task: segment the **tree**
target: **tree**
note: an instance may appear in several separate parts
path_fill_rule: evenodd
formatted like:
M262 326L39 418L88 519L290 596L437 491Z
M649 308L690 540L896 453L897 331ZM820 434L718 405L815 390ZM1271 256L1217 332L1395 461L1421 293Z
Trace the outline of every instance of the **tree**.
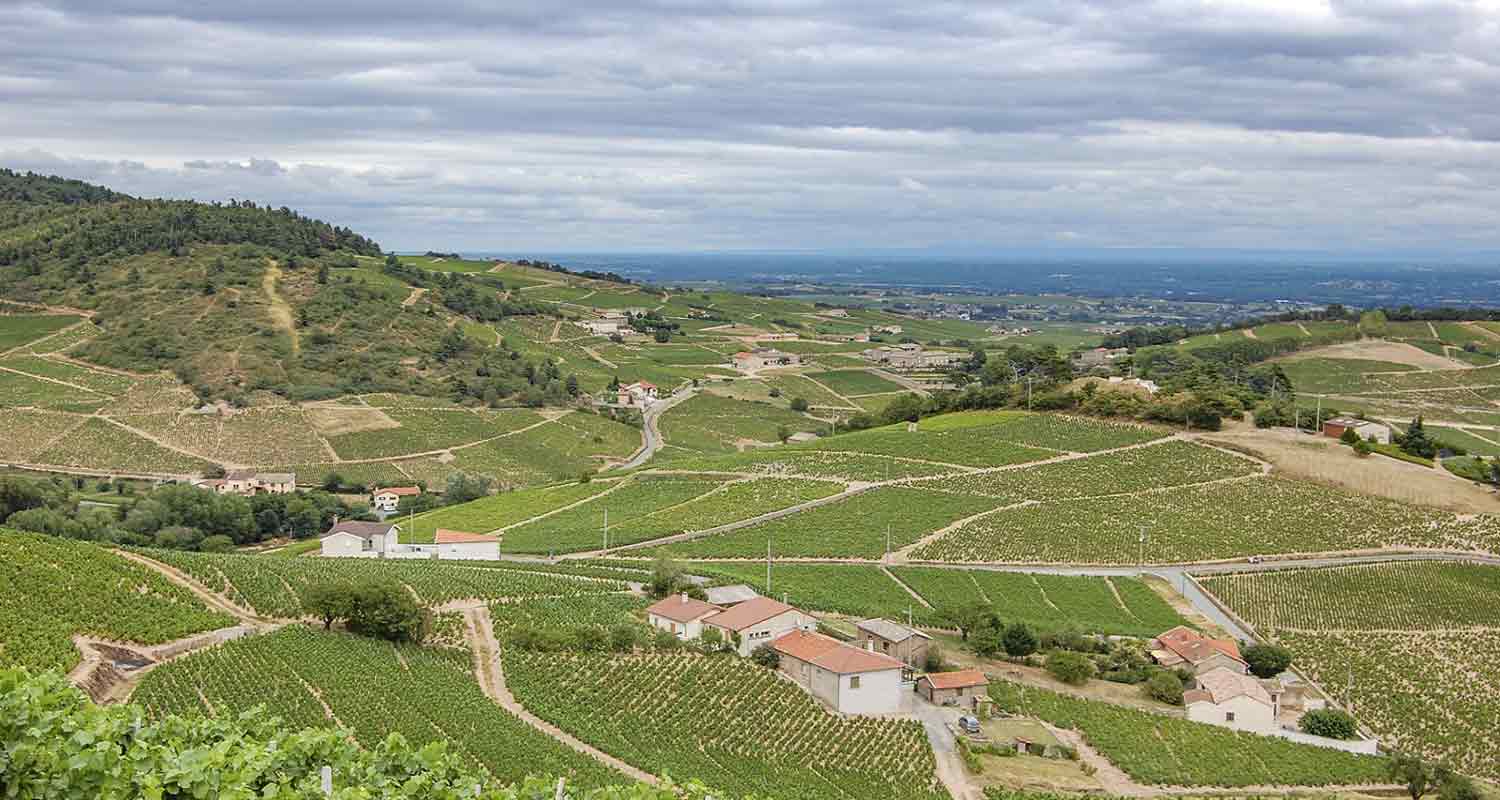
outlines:
M473 475L461 472L457 472L449 476L445 489L444 498L446 503L452 505L469 502L488 496L493 484L493 479L485 475Z
M1354 443L1353 448L1356 455L1361 458L1366 458L1374 452L1374 447L1369 441L1361 440Z
M1292 663L1292 653L1286 648L1278 645L1266 644L1253 644L1246 647L1242 652L1242 656L1255 676L1261 678L1271 678L1285 671Z
M1003 645L1007 654L1013 657L1023 657L1036 652L1038 645L1038 638L1031 628L1023 623L1018 622L1010 624L1005 630L1003 637Z
M1344 711L1333 708L1322 708L1306 712L1299 721L1299 727L1303 732L1313 735L1346 740L1357 737L1357 728L1354 718Z
M402 584L389 580L379 580L357 586L352 590L347 619L349 630L364 635L399 642L421 642L426 632L426 614Z
M303 602L304 609L312 615L322 619L326 631L334 622L348 618L352 609L353 587L344 582L320 581L309 586Z
M1398 442L1402 450L1407 454L1423 458L1431 458L1436 454L1438 449L1437 444L1426 435L1422 416L1417 416L1410 424L1406 432L1398 438Z
M684 580L684 574L680 564L666 555L661 555L653 562L652 575L650 589L653 596L659 598L665 597L677 591L678 584Z
M1464 776L1456 774L1450 774L1443 782L1439 792L1439 800L1481 800L1482 796L1473 781Z
M761 666L771 669L775 669L779 667L781 656L779 652L769 643L764 643L752 650L750 656L751 661Z
M1183 704L1184 688L1182 680L1174 673L1167 670L1156 670L1147 680L1143 686L1145 693L1150 697L1159 701L1173 705L1179 705Z
M1354 428L1345 428L1340 437L1340 441L1345 444L1354 445L1361 441L1360 438Z
M802 413L807 412L810 406L809 402L804 397L795 397L790 400L789 406L791 410L795 412Z
M788 441L792 434L791 428L783 424L777 426L777 436L781 443L785 444Z
M1062 682L1071 685L1082 685L1092 678L1096 671L1093 662L1084 654L1070 651L1054 650L1048 655L1045 666L1047 670L1053 677Z
M671 337L671 331L665 327L656 327L653 333L654 341L658 343L666 343L670 341Z
M938 608L938 614L949 626L958 629L962 641L967 641L971 632L985 619L993 615L992 607L978 599L961 605Z
M1389 777L1393 780L1404 784L1412 800L1420 800L1439 780L1438 769L1415 755L1399 754L1392 755L1387 768Z
M970 648L979 656L988 658L996 655L1004 650L1004 630L998 619L991 618L982 621L973 631L968 640Z
M724 644L724 638L720 629L709 626L704 626L700 634L699 638L705 650L712 652L716 652L722 648Z

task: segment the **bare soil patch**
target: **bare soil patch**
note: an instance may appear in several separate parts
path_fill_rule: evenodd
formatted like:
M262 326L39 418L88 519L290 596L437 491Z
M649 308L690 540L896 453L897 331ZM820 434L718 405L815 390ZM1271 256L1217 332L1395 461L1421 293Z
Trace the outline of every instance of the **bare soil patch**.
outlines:
M381 410L372 408L317 406L306 408L304 412L307 418L320 435L332 436L363 431L391 429L400 427L399 423Z
M1469 368L1466 364L1425 351L1407 343L1370 339L1303 350L1287 356L1283 360L1298 360L1310 358L1333 358L1377 360L1403 364L1426 370L1440 370Z
M1467 513L1500 513L1500 499L1490 492L1453 476L1444 471L1376 455L1361 459L1354 455L1351 449L1332 439L1294 432L1290 429L1257 429L1248 426L1203 436L1204 441L1251 451L1273 464L1275 471L1363 493L1415 504Z

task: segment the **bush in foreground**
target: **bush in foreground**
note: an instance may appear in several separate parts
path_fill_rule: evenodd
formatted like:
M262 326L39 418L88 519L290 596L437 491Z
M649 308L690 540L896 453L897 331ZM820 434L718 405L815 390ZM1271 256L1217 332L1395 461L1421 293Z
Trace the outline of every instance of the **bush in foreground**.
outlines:
M96 706L55 672L34 676L23 669L0 670L0 796L47 800L217 797L273 800L473 800L553 800L557 781L536 776L516 785L496 786L448 753L442 742L416 748L398 734L363 750L348 732L331 729L286 730L279 720L252 711L235 718L166 717L151 721L135 705ZM636 784L562 795L570 800L700 800L724 796L693 782L680 787L665 780L659 789ZM333 793L326 796L321 787L321 769L331 767Z

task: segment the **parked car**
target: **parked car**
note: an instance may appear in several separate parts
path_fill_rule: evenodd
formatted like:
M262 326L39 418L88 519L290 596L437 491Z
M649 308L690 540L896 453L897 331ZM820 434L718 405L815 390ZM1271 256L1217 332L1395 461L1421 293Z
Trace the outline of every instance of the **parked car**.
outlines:
M958 723L960 729L966 733L972 734L976 734L980 732L981 728L979 720L975 717L971 715L964 715L959 718Z

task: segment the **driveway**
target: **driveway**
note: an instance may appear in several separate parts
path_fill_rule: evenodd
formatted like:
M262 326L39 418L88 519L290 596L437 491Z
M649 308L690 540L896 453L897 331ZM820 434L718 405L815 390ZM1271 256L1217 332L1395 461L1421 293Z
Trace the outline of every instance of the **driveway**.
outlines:
M955 735L950 727L964 712L956 707L943 707L932 704L912 691L907 702L909 712L922 724L934 753L937 775L939 779L956 800L981 800L982 788L973 782L958 753Z

